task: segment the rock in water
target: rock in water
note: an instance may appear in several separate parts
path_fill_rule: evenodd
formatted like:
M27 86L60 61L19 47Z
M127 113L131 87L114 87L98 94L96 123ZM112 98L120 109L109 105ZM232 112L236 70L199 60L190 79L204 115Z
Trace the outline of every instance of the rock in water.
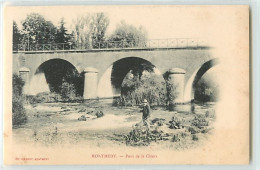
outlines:
M80 121L86 121L86 117L83 115L77 119Z
M97 118L101 117L105 116L104 115L103 111L97 111L96 114Z

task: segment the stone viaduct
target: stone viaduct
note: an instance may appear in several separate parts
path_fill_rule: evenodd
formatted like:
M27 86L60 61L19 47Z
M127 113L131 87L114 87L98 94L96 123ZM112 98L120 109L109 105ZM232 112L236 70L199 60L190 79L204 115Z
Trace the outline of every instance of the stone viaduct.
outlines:
M162 74L168 71L173 83L178 84L178 96L176 99L176 103L180 103L191 102L194 98L194 86L203 75L207 71L218 63L218 59L211 56L211 48L207 47L188 47L184 48L161 48L139 49L102 49L63 51L33 51L13 52L13 73L18 73L25 81L24 93L34 95L41 92L48 91L48 83L45 78L44 74L40 70L43 65L49 65L50 67L54 67L54 73L61 63L67 63L67 66L75 68L80 73L84 73L85 77L84 82L84 91L83 95L84 99L106 98L113 97L120 95L120 89L122 81L131 68L143 62L148 62L153 64L158 72ZM112 68L115 67L115 71L120 73L117 78L119 80L116 85L113 81ZM124 65L120 67L121 63Z

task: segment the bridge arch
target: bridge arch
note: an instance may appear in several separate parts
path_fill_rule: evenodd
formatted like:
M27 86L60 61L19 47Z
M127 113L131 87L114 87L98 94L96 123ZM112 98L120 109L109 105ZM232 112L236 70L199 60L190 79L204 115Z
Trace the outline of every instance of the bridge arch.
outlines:
M135 67L143 65L141 66L145 67L147 66L154 69L152 70L157 74L161 74L154 64L146 59L144 59L140 57L136 57L130 56L132 57L128 57L122 58L113 62L100 77L97 90L97 94L99 98L107 98L116 97L121 95L121 86L123 82L124 79L129 72L131 70Z
M45 61L38 66L32 76L30 82L30 93L31 95L35 95L42 92L59 92L61 89L62 82L66 79L66 81L70 81L74 83L74 81L81 81L79 80L74 79L74 75L75 76L79 77L80 74L77 68L70 62L64 59L58 58L53 58L55 59L50 59ZM80 82L77 83L80 84Z
M219 59L217 58L213 59L212 59L206 62L198 69L194 72L187 82L185 87L184 96L184 102L190 102L194 100L194 98L195 86L205 73L213 67L219 64Z

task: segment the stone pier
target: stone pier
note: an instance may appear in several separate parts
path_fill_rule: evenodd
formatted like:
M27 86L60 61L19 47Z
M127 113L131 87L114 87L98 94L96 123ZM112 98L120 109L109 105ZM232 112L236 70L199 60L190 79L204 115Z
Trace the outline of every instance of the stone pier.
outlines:
M19 75L22 79L24 81L23 94L29 94L29 74L30 70L28 68L24 67L23 67L19 69Z
M84 69L85 80L84 81L84 91L83 98L86 99L96 99L97 97L97 91L98 75L98 70L94 68L90 67L88 67Z
M182 110L182 107L179 107L185 103L183 103L184 95L184 89L185 77L186 71L180 68L173 68L168 71L168 82L171 87L170 90L172 91L168 91L168 93L170 96L169 106L169 110L174 111L178 111Z

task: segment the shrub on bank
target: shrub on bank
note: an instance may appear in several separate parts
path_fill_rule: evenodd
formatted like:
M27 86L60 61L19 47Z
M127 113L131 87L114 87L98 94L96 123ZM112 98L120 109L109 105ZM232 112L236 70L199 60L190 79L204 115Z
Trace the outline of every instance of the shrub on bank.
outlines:
M19 125L20 125L26 122L27 120L27 118L25 110L23 104L22 90L24 85L24 81L16 74L14 74L12 80L13 80L12 85L12 92L13 90L12 97L12 125L13 127Z
M152 142L154 141L155 143L157 140L161 140L163 139L162 134L163 132L155 129L151 129L147 123L140 122L135 125L128 135L126 135L125 140L127 145L134 146L147 146Z
M114 102L114 105L128 106L139 105L142 103L143 99L147 99L150 104L150 105L165 106L166 104L166 87L164 79L160 76L155 74L151 74L144 75L140 78L132 77L127 75L122 84L121 93L121 97Z
M27 104L32 104L43 103L60 102L75 102L83 100L81 96L66 97L62 97L62 95L57 93L43 92L44 93L40 93L34 96L30 95L24 96L24 100L25 100Z

